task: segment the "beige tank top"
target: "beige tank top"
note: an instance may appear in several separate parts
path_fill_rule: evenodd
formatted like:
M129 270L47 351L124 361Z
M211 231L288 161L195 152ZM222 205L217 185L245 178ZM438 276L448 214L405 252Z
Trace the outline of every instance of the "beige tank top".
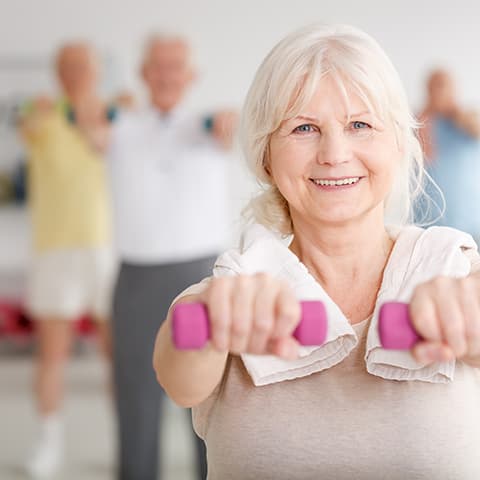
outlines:
M239 357L230 355L222 381L209 398L192 411L196 432L207 442L208 480L295 480L374 480L378 479L399 480L480 480L480 370L457 361L454 382L447 384L434 384L416 381L389 381L367 373L364 358L366 337L370 318L353 326L359 339L358 345L345 360L330 369L302 378L259 387L254 386Z

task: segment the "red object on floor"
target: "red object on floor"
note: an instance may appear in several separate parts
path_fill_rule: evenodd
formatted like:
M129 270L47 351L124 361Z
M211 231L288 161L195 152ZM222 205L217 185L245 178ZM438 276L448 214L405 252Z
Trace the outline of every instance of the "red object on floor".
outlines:
M19 302L0 300L0 337L13 336L17 337L19 336L26 337L33 336L35 329L35 323L27 313ZM89 336L95 333L95 325L90 316L84 315L75 321L74 328L77 335L85 336Z
M0 301L0 335L3 336L9 335L22 336L28 336L33 332L34 328L33 322L28 317L19 303L13 302Z
M95 325L90 316L86 315L85 315L75 322L75 331L79 334L84 336L93 334L95 331Z

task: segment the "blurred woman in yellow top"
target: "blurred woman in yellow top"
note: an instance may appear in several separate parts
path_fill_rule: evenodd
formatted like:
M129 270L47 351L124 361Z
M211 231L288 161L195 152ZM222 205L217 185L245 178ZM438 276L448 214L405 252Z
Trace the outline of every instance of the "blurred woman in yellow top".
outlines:
M37 322L38 342L38 366L36 374L36 393L41 423L39 443L27 465L28 472L34 476L50 476L60 467L62 458L62 430L59 415L63 393L63 373L72 342L72 321L89 312L97 322L101 347L109 355L108 320L114 265L110 242L110 215L102 154L108 142L109 126L115 113L96 94L99 70L97 58L89 46L82 43L71 43L60 48L56 58L56 70L64 98L56 101L46 98L38 98L22 114L21 132L29 151L29 198L33 235L33 258L26 301L27 308Z

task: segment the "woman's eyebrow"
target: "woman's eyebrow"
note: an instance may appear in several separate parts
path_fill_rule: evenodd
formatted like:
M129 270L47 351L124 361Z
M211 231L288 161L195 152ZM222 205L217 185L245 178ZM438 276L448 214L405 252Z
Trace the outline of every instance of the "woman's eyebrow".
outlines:
M303 120L313 122L317 122L320 120L317 117L308 115L300 114L302 115L298 115L292 118L291 120Z
M371 111L369 110L363 110L359 112L354 112L349 115L350 119L352 117L356 117L366 115L373 115Z
M319 122L319 118L313 115L307 114L301 114L289 119L292 120L300 120L312 122ZM369 110L360 110L362 111L354 112L353 112L348 115L344 115L344 119L366 115L370 115L374 116L374 114Z

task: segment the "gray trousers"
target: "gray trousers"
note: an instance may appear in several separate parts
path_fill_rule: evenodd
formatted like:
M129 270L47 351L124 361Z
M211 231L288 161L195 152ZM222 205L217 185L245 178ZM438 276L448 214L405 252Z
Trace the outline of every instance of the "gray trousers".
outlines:
M159 426L161 426L161 404L165 394L156 379L152 364L153 351L155 339L158 329L165 318L172 300L188 286L211 274L215 256L189 262L147 266L122 263L114 292L112 329L113 334L114 378L115 395L118 429L118 480L157 480L161 462L159 458ZM196 447L198 480L206 479L206 455L204 442L192 431ZM191 410L185 410L189 416Z

